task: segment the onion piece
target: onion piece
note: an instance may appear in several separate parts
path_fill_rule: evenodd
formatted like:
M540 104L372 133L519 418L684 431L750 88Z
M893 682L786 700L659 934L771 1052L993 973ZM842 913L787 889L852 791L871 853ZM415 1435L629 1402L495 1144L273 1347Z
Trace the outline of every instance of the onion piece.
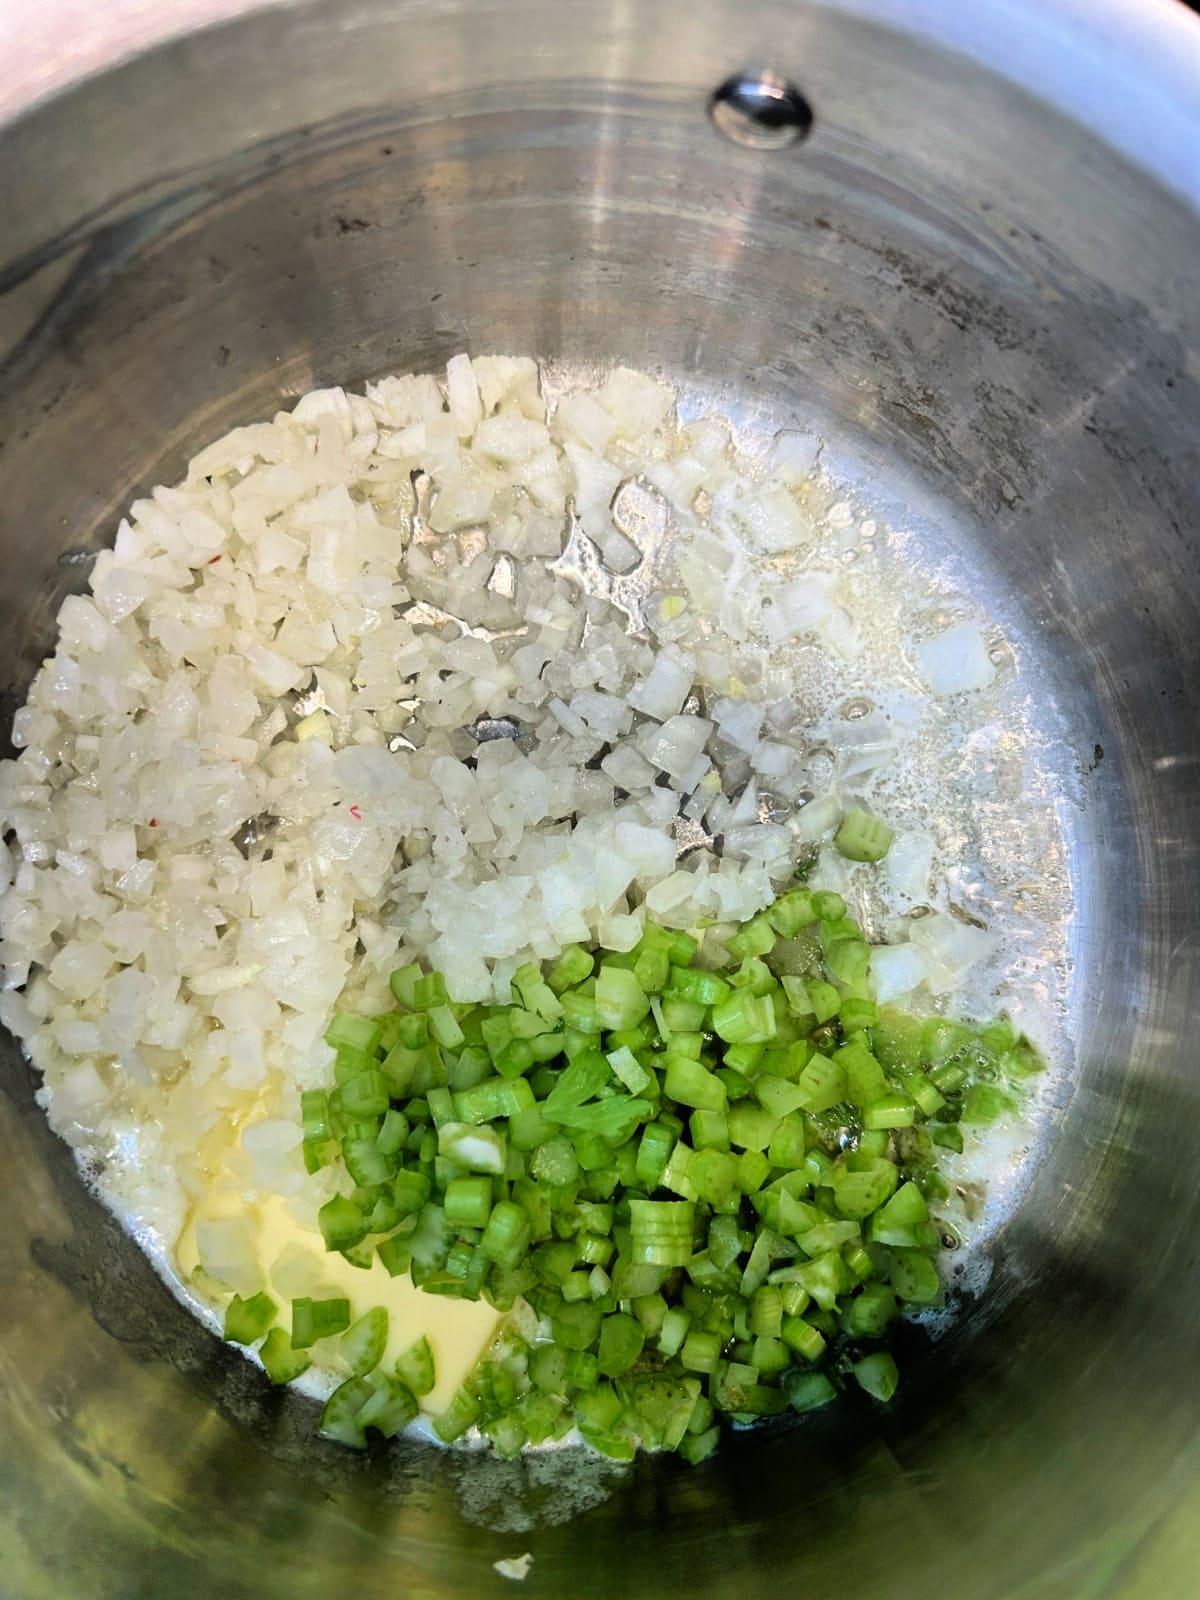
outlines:
M985 930L963 923L947 913L936 913L913 922L910 941L928 964L928 980L931 991L936 994L948 994L956 988L971 968L991 955L996 945L995 937Z
M994 679L997 670L990 658L982 632L978 626L969 622L962 622L918 646L916 650L918 669L930 692L940 697L986 688Z
M934 841L929 834L913 831L903 831L896 834L884 863L884 871L893 894L902 901L911 904L924 904L928 899L935 852Z
M874 947L871 952L870 969L876 1001L882 1005L909 994L929 977L929 964L920 949L911 943L905 944Z
M839 824L844 813L844 804L839 790L832 790L825 794L815 797L788 819L788 825L796 839L808 843L815 842Z

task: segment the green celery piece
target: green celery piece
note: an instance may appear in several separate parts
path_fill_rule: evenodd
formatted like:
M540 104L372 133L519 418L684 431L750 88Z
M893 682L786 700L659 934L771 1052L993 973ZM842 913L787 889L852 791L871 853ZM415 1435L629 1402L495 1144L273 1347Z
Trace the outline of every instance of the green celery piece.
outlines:
M361 1016L346 1012L336 1011L325 1033L325 1042L335 1049L345 1046L362 1051L369 1055L375 1051L381 1035L381 1026L378 1018Z
M899 1379L895 1360L885 1352L877 1352L869 1355L854 1363L851 1369L860 1387L874 1398L885 1403L891 1399L896 1391Z
M855 808L843 820L834 837L834 846L844 857L859 862L878 862L886 856L894 839L894 830L885 823L860 808Z
M963 1149L963 1138L961 1130L956 1124L936 1125L932 1130L932 1137L934 1144L960 1154Z
M826 1023L836 1016L842 1002L842 997L835 985L820 979L810 978L805 982L808 1001L818 1024Z
M870 947L859 938L845 938L833 941L826 954L826 965L835 983L853 989L867 985L870 959ZM842 1003L839 999L839 1012Z
M306 1142L321 1142L330 1138L331 1134L328 1105L328 1093L324 1090L308 1090L301 1093L301 1114L303 1126L303 1137Z
M917 1118L918 1109L911 1095L898 1091L892 1091L879 1096L868 1105L863 1113L863 1126L869 1131L881 1131L912 1127Z
M692 1252L695 1207L691 1201L655 1201L632 1198L629 1203L631 1230L631 1258L635 1264L669 1267L686 1265Z
M294 1349L306 1349L318 1340L344 1331L350 1324L349 1301L343 1297L332 1297L318 1300L302 1297L292 1301L292 1325L291 1342Z
M611 1070L631 1095L637 1096L653 1082L651 1075L628 1047L623 1047L607 1055L607 1059Z
M804 1373L797 1371L784 1376L782 1384L783 1391L791 1408L798 1412L805 1412L823 1406L835 1398L836 1392L833 1385L825 1375L820 1373Z
M491 1214L493 1198L492 1178L485 1176L465 1176L452 1179L445 1187L443 1198L445 1219L448 1226L454 1228L485 1228Z
M226 1340L248 1346L253 1344L267 1333L275 1319L277 1308L275 1302L267 1293L261 1291L245 1299L235 1294L226 1309L224 1321L224 1336Z
M491 1125L477 1125L448 1121L438 1127L438 1152L461 1168L471 1172L500 1177L504 1176L506 1160L506 1143L503 1133Z
M594 957L577 945L565 947L548 975L547 982L553 991L560 994L565 990L574 988L591 976L594 969Z
M804 1360L810 1363L817 1361L824 1352L826 1345L825 1339L818 1329L799 1315L788 1315L783 1318L781 1328L782 1341Z
M693 1152L688 1164L688 1180L700 1200L720 1210L734 1193L738 1174L738 1158L731 1154L710 1148Z
M913 1181L905 1181L895 1192L879 1212L876 1222L878 1240L882 1243L891 1243L887 1235L891 1231L901 1232L929 1220L928 1207L918 1186ZM903 1237L896 1241L903 1244Z
M814 1054L800 1072L794 1086L802 1095L801 1105L806 1112L815 1115L830 1109L848 1097L848 1079L844 1060L845 1050L841 1050L836 1057L828 1057L819 1052Z
M457 1389L449 1407L433 1421L434 1430L443 1443L451 1443L465 1433L480 1417L483 1409L480 1400L465 1386Z
M714 973L691 968L673 966L667 995L673 998L680 998L700 1003L707 1007L718 1006L726 1000L732 992L732 985Z
M781 1119L807 1106L807 1092L800 1084L791 1082L785 1078L764 1071L755 1078L753 1085L755 1095L768 1112Z
M363 1376L377 1367L385 1349L388 1335L388 1314L385 1308L377 1307L368 1311L343 1334L339 1342L339 1356L354 1376Z
M697 1149L707 1148L728 1151L730 1142L728 1117L724 1111L695 1110L689 1119L689 1130L691 1134L693 1147Z
M303 1374L312 1365L309 1357L302 1351L294 1350L290 1336L282 1327L275 1327L269 1332L258 1353L265 1372L272 1383L279 1384L290 1383Z
M874 1053L886 1072L892 1073L898 1069L920 1069L924 1063L924 1043L925 1021L895 1007L886 1005L880 1008L878 1019L871 1030Z
M968 1088L963 1098L962 1123L969 1125L989 1124L1013 1112L1018 1105L1014 1095L994 1084L984 1083L975 1083Z
M725 1109L727 1098L725 1087L715 1075L698 1062L686 1057L667 1055L664 1088L667 1096L681 1104L697 1109L717 1111Z
M612 1144L621 1143L628 1139L639 1125L653 1114L655 1107L649 1100L623 1095L614 1095L594 1103L560 1110L554 1118L559 1125L597 1136Z
M719 1333L693 1328L689 1329L678 1357L687 1371L710 1375L715 1371L720 1358L722 1342Z
M738 1186L746 1195L752 1195L761 1188L767 1177L770 1167L769 1158L760 1151L749 1149L742 1152L738 1158Z
M356 1420L360 1428L373 1428L385 1438L391 1438L415 1418L419 1409L416 1398L404 1383L381 1373L372 1375L373 1392L360 1409Z
M360 1242L367 1234L367 1222L358 1206L346 1196L335 1195L318 1210L318 1220L328 1251L344 1250Z
M539 1108L548 1120L558 1121L564 1113L570 1113L594 1098L612 1079L611 1069L603 1054L598 1050L587 1050L558 1073L553 1088Z
M781 1120L772 1135L768 1149L768 1155L771 1165L786 1170L796 1170L804 1166L807 1150L807 1131L804 1119L801 1115L788 1115Z
M409 1239L406 1235L395 1234L381 1241L377 1247L376 1253L390 1276L395 1277L409 1271L412 1255Z
M844 1217L856 1220L864 1219L889 1200L895 1190L897 1182L897 1169L893 1163L881 1158L869 1158L865 1160L843 1161L835 1165L832 1185L835 1203L840 1214Z
M532 1237L532 1227L528 1216L524 1209L510 1201L501 1201L494 1207L479 1243L479 1248L483 1256L503 1267L516 1268L527 1251Z
M726 949L737 961L769 954L775 946L777 935L769 916L760 913L741 925L735 934L726 941Z
M595 1001L596 1013L604 1029L618 1029L636 1026L650 1010L649 999L632 971L605 964L596 978Z
M636 1317L623 1313L615 1313L603 1318L600 1327L598 1351L599 1368L602 1374L611 1378L620 1377L633 1366L641 1354L646 1334Z
M598 1336L603 1315L590 1301L566 1304L550 1318L555 1341L570 1351L586 1351L595 1341Z
M731 998L713 1007L711 1013L712 1029L727 1043L736 1045L762 1043L773 1039L778 1031L774 1008L768 996L756 996L747 989L738 989Z
M804 929L811 926L818 920L811 891L802 887L791 890L779 897L767 911L766 916L773 929L786 939L792 939Z
M847 916L846 904L842 896L835 891L825 890L817 890L812 893L812 903L818 919L822 922L835 922Z
M859 1107L867 1107L891 1091L882 1068L861 1039L856 1038L839 1050L833 1059L843 1068L846 1076L846 1098Z
M892 1254L890 1281L899 1299L916 1304L928 1304L938 1298L941 1287L936 1265L930 1256L920 1251L897 1247Z
M766 1108L747 1100L740 1100L730 1106L728 1112L729 1143L742 1150L757 1151L766 1150L780 1123L779 1116Z
M376 1392L374 1386L367 1377L354 1376L340 1385L330 1396L323 1409L319 1426L321 1435L353 1448L365 1448L364 1426L359 1417L363 1408Z
M871 1282L866 1284L844 1309L841 1320L842 1329L851 1338L879 1339L885 1336L888 1327L900 1312L894 1291L883 1283Z
M720 1438L720 1428L715 1425L697 1435L687 1434L679 1444L678 1453L691 1465L698 1465L712 1455L718 1446Z

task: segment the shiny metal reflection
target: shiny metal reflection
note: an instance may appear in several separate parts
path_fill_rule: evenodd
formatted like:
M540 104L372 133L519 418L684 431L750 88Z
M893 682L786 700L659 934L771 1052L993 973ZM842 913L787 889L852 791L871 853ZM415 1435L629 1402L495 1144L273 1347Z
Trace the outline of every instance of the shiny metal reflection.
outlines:
M719 86L710 100L710 115L717 129L735 143L759 150L779 150L805 139L813 126L813 113L801 91L782 74L768 68L735 74Z

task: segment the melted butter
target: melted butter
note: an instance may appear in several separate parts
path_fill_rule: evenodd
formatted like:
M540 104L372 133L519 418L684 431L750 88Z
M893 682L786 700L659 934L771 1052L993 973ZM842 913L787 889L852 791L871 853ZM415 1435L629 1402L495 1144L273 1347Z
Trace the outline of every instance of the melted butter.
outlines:
M237 1217L248 1231L263 1286L282 1308L281 1323L288 1326L288 1309L292 1298L343 1296L350 1301L352 1320L378 1306L388 1311L389 1334L380 1370L389 1371L414 1342L425 1336L434 1356L436 1385L420 1404L431 1414L444 1410L495 1334L503 1317L484 1301L470 1302L425 1293L413 1285L407 1274L392 1278L376 1256L369 1268L358 1268L339 1254L327 1251L320 1232L297 1217L294 1203L279 1195L257 1195L237 1185L229 1166L231 1124L226 1124L224 1141L214 1141L205 1163L212 1184L189 1209L174 1249L174 1269L188 1290L219 1314L214 1282L202 1269L197 1244L197 1226L203 1221ZM337 1355L338 1338L317 1341L310 1352L314 1364L296 1386L320 1398L348 1375Z

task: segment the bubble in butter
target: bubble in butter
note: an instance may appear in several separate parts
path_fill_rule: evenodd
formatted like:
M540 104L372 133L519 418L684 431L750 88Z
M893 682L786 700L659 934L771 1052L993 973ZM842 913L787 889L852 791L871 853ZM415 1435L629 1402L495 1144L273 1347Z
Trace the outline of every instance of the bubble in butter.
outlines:
M434 1414L444 1409L492 1339L502 1318L486 1301L468 1302L422 1293L406 1274L392 1278L377 1257L367 1269L356 1267L340 1255L326 1250L321 1233L298 1219L286 1198L276 1195L249 1196L224 1173L214 1174L213 1185L191 1207L175 1247L175 1267L183 1284L218 1308L204 1292L205 1279L197 1244L197 1226L204 1221L236 1217L248 1234L260 1269L262 1285L280 1307L280 1324L290 1327L290 1303L293 1298L343 1296L350 1302L352 1320L376 1306L388 1311L389 1337L380 1370L391 1371L397 1358L422 1336L428 1340L434 1357L436 1380L433 1390L421 1400L423 1409ZM321 1397L348 1375L337 1354L338 1338L318 1341L310 1351L314 1365L296 1386Z

